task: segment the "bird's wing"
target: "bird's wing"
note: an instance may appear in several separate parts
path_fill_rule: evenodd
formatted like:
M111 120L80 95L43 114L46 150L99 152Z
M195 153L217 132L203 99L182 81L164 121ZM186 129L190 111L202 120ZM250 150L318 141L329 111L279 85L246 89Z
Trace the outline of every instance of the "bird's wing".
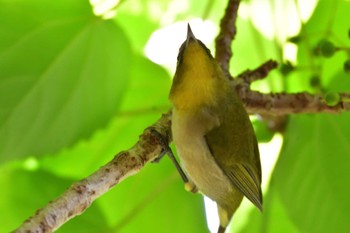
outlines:
M215 150L210 144L207 136L207 143L209 147L211 152L219 166L223 169L224 172L236 188L242 192L251 202L261 210L262 210L262 203L261 182L261 178L260 161L255 162L251 161L233 160L224 162L219 158L222 156L215 156L220 152ZM226 152L220 151L224 153L230 151L228 147ZM234 145L230 144L229 147ZM257 150L255 153L259 153ZM259 154L255 155L259 157ZM234 156L233 154L228 156Z
M223 163L223 169L226 174L238 189L256 206L262 211L262 204L261 181L261 169L259 152L257 142L254 134L252 141L255 161L251 160L251 156L249 156L247 161L238 160L237 163L232 163L228 166Z
M246 164L241 164L239 163L234 165L228 169L224 169L224 170L226 174L237 188L256 206L262 211L262 197L260 183L257 178L252 169L252 167Z
M227 119L222 119L221 124L219 127L213 129L205 135L206 141L209 149L215 160L236 188L242 192L249 200L261 210L262 210L261 176L261 169L259 152L256 138L252 127L249 118L245 119L239 118L232 115Z

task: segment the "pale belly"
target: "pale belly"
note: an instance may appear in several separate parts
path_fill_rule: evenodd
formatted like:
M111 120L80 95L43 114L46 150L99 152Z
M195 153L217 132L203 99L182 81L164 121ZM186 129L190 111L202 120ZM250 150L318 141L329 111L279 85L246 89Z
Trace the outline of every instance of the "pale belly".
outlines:
M182 166L190 180L195 184L199 191L210 198L215 201L225 200L227 195L232 191L232 186L230 181L220 168L214 159L209 150L199 124L196 120L194 123L191 119L186 119L186 123L182 118L179 119L177 115L173 113L172 130L174 143L181 161Z
M190 179L203 194L209 197L215 201L224 200L226 196L231 190L231 186L228 178L224 175L222 171L211 156L202 146L195 148L193 148L199 145L194 145L194 147L188 148L182 148L178 146L178 152L181 162L183 168Z

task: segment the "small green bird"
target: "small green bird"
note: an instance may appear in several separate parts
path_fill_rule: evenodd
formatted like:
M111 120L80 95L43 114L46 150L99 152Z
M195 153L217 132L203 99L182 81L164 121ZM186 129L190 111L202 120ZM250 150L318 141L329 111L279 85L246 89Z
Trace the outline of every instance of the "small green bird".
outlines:
M239 97L231 87L221 68L212 56L209 50L200 40L196 39L188 25L187 38L180 48L176 71L170 93L169 98L173 104L172 119L172 128L173 140L180 159L181 165L190 181L199 191L217 203L220 222L219 232L224 232L233 214L239 206L244 195L257 207L262 211L261 172L261 167L256 137L248 115Z

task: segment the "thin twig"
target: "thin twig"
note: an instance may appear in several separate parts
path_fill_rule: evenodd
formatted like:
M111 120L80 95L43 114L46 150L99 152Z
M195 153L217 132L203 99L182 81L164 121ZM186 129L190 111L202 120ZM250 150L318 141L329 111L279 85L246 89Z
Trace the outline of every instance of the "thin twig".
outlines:
M237 76L237 79L240 79L247 84L251 84L253 82L257 80L264 79L268 74L271 70L275 69L278 65L277 61L269 60L267 61L255 69L253 70L247 70Z

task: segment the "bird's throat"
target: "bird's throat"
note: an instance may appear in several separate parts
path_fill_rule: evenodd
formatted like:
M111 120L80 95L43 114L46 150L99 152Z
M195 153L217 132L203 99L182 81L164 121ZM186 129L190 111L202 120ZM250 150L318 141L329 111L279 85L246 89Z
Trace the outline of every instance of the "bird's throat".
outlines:
M203 106L211 106L216 104L217 96L217 77L211 76L211 72L201 70L190 70L182 74L182 79L177 86L172 88L172 91L170 95L170 99L173 103L176 108L180 110L184 110L189 109L193 110L197 108L201 108Z

